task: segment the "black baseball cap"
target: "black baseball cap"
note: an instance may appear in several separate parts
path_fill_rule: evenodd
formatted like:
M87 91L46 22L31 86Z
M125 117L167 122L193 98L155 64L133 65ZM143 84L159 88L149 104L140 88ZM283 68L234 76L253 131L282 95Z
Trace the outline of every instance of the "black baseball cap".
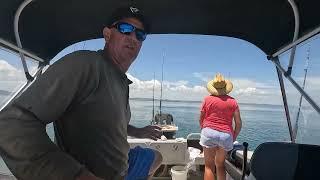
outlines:
M113 12L109 18L107 26L110 27L116 22L124 18L128 18L132 17L137 19L142 22L143 26L144 26L144 30L148 33L150 29L150 25L146 19L146 18L138 8L133 6L124 6L126 7L121 7L117 9Z

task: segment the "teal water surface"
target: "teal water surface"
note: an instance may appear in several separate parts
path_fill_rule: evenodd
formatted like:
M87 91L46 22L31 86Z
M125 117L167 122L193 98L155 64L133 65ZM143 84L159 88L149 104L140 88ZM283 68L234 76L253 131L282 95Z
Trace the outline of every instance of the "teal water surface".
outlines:
M290 141L289 133L283 107L278 105L250 104L240 104L239 105L243 124L241 132L237 140L241 142L245 141L249 143L249 148L253 150L261 143L269 141ZM201 102L193 101L162 101L162 112L172 114L174 118L174 122L179 129L175 137L185 137L190 133L200 133L199 120L199 113ZM131 107L132 113L131 124L141 127L149 124L151 120L152 114L153 104L152 100L134 99L136 100L131 100ZM156 101L155 111L159 111L159 102Z

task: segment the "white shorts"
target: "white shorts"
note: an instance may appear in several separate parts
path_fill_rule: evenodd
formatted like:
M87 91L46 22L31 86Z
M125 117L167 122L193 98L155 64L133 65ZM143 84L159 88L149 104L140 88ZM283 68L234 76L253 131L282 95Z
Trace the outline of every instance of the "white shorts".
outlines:
M224 150L229 151L233 149L233 139L232 135L228 133L215 130L207 127L208 128L203 128L201 131L200 145L207 148L211 148L216 147L218 146L223 148Z

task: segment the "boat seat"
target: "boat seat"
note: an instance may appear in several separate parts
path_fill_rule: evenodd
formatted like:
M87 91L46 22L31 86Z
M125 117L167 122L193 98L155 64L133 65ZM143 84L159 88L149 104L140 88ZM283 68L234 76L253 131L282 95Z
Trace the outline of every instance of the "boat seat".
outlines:
M202 153L203 151L203 147L199 144L201 135L200 133L192 133L188 134L186 138L187 140L187 146L189 147L193 147L201 150Z
M254 179L261 180L289 180L298 179L296 180L320 179L319 166L317 165L320 161L320 146L315 145L297 144L293 143L275 142L269 142L261 144L257 147L252 156L250 166L250 174L248 180Z

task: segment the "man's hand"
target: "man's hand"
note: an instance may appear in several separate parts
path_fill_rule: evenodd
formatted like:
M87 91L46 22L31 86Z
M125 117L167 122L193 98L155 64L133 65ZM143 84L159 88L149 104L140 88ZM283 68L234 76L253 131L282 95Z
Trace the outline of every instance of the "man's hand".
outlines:
M161 127L152 125L150 125L145 127L144 127L139 130L139 134L140 138L149 138L155 140L160 139L162 134Z
M161 127L153 125L146 126L142 128L137 128L130 125L128 127L128 135L130 135L139 138L149 138L155 140L160 139L162 134Z

